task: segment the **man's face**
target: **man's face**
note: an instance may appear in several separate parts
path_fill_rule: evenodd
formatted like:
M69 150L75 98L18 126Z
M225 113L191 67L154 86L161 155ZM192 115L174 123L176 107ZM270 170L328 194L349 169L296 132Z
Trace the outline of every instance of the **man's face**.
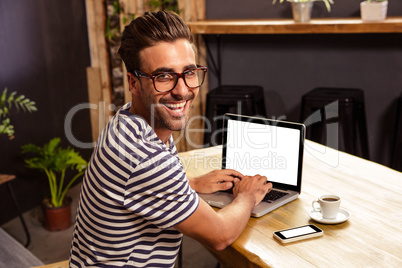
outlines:
M152 79L142 77L139 84L140 88L139 96L135 96L133 100L136 108L136 113L144 117L155 130L167 130L174 131L184 129L188 121L190 109L194 100L198 93L198 89L189 89L185 84L182 78L179 79L177 85L172 91L166 92L157 92L154 87ZM181 73L189 68L196 67L195 58L195 54L190 43L183 38L172 43L164 42L159 43L140 52L141 64L141 71L146 73L153 74L161 72L172 72Z

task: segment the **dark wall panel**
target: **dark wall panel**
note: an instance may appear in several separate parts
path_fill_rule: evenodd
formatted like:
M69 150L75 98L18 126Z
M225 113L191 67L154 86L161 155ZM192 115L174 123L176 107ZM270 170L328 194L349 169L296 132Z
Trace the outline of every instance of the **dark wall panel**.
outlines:
M227 19L254 18L292 18L291 3L286 1L280 4L280 0L277 0L275 5L271 0L250 0L246 1L238 0L206 0L206 16L210 19L219 19L223 18ZM334 4L331 7L331 12L328 12L323 2L321 1L314 2L312 17L317 18L334 17L332 18L345 17L360 17L360 3L364 0L334 0ZM388 13L389 16L402 16L402 1L390 0L388 4L389 8Z
M38 111L32 114L19 113L14 112L11 117L16 131L14 140L8 140L7 136L0 136L0 173L16 174L19 178L11 183L23 210L31 208L39 203L48 192L47 182L43 173L33 171L25 168L20 151L20 146L29 143L42 144L57 136L62 139L63 145L74 147L67 139L64 132L64 123L66 115L71 108L78 104L88 102L86 79L86 67L90 66L85 5L85 0L60 1L56 0L0 0L0 91L7 87L9 91L16 91L37 102ZM91 135L89 111L83 111L73 118L73 133L81 142L91 142ZM0 186L0 222L4 222L16 215L6 187ZM77 148L87 160L90 156L91 151Z
M395 126L396 102L402 91L402 34L327 34L307 35L220 35L222 63L222 84L231 85L259 85L263 87L268 106L269 117L285 115L290 120L299 121L302 95L316 87L331 87L362 88L365 93L366 108L370 153L370 159L389 166ZM289 3L272 5L272 1L260 0L241 1L215 0L206 0L207 19L222 18L291 18ZM313 17L343 17L360 16L359 6L360 0L336 0L331 13L317 11L321 3L316 1ZM388 14L392 16L402 16L402 1L390 1ZM215 60L217 55L216 36L208 36L207 41ZM210 67L209 78L210 90L219 84Z

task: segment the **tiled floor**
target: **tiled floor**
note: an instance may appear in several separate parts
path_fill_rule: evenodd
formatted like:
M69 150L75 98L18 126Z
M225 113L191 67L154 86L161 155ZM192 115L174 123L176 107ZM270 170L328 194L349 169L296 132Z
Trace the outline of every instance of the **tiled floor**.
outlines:
M23 215L31 235L31 242L28 248L36 257L46 264L62 261L68 259L73 229L73 227L63 231L54 232L50 232L44 229L41 223L41 219L42 217L40 208L39 207L27 212ZM216 267L217 262L211 254L201 245L196 241L188 237L184 237L183 244L183 268L212 268ZM25 234L19 219L19 217L8 222L1 226L3 229L18 241L25 245L26 242ZM70 190L69 195L73 197L73 211L75 211L77 206L80 188L79 184Z

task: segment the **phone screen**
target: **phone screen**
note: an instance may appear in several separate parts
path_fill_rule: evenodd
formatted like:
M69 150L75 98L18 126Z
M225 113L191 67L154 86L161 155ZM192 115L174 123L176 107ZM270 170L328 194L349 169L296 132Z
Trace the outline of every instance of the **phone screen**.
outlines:
M316 230L309 226L303 226L303 227L291 229L279 232L286 238L290 238L292 237L304 235L317 232Z

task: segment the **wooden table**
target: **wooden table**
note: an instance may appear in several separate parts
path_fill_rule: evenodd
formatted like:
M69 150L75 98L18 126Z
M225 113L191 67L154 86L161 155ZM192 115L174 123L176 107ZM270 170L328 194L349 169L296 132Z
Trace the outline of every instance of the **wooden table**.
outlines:
M231 267L402 267L402 173L372 162L328 148L310 141L306 141L304 159L302 192L298 199L260 218L250 218L248 225L242 234L231 246L220 252L209 250L222 264ZM308 212L311 208L311 203L316 197L329 193L333 193L342 197L341 207L349 211L351 215L348 221L335 225L327 225L314 222L308 217ZM221 146L179 153L188 176L200 175L214 169L220 169L221 153ZM272 235L274 231L303 225L312 223L324 230L324 237L281 245L273 239Z
M63 261L55 263L45 265L41 266L33 267L34 268L68 268L69 266L69 260L64 260L66 261Z

